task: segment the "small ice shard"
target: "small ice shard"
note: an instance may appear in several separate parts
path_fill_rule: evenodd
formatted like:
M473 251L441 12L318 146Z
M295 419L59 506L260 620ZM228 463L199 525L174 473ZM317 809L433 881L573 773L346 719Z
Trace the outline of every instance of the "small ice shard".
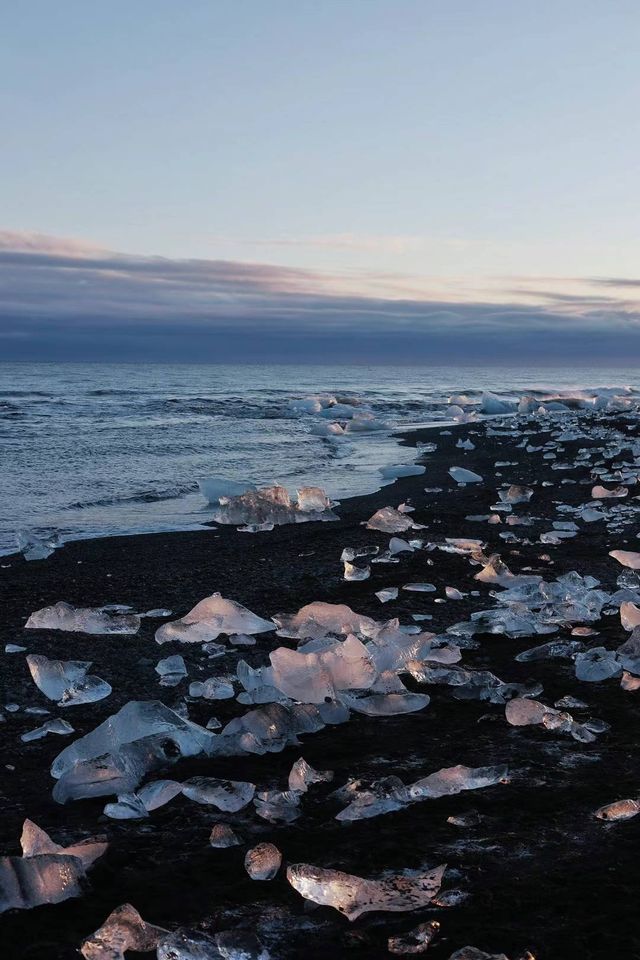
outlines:
M456 588L449 586L445 586L445 594L448 600L460 600L464 599L464 595L461 591Z
M68 735L74 732L74 728L65 720L59 718L55 718L45 722L43 725L33 730L21 735L20 739L24 742L30 742L44 737L50 733L61 735Z
M410 583L403 585L402 589L406 591L413 592L436 592L436 586L430 583Z
M338 641L320 653L307 654L281 647L270 653L271 669L270 683L291 699L306 703L319 703L336 699L336 691L351 689L368 689L376 678L376 669L364 644L355 635L349 635L345 641Z
M628 488L620 485L612 489L608 489L601 485L595 485L591 491L591 496L593 500L620 498L628 497Z
M630 601L626 601L621 604L620 608L621 624L625 630L631 631L640 625L640 608Z
M635 676L627 671L623 671L621 682L621 688L628 692L635 692L640 689L640 677Z
M594 815L600 819L608 821L626 820L635 817L640 811L640 802L633 799L626 799L613 802L596 810Z
M282 863L282 855L278 848L273 844L269 843L261 843L247 851L244 862L245 868L251 879L256 880L266 881L274 879Z
M508 489L499 491L499 498L503 503L516 504L529 502L534 493L533 488L520 485L511 485Z
M250 931L242 929L221 931L215 935L215 941L219 957L223 960L271 960L271 956L267 949L263 947L256 935ZM159 955L158 960L174 960L173 957L163 957ZM192 960L208 960L207 957L197 957ZM191 960L190 956L184 960Z
M410 911L428 905L440 888L446 865L442 865L422 875L416 876L397 875L379 880L370 880L336 870L326 869L302 863L287 867L287 878L292 887L306 899L321 905L332 906L352 921L368 911Z
M224 955L220 950L217 944L217 940L200 931L186 928L181 928L169 934L160 940L157 945L157 960L220 960ZM244 960L245 955L248 960L252 960L251 954L237 954L237 960Z
M282 614L274 615L273 620L278 626L277 634L281 637L301 640L310 638L321 639L330 634L337 635L360 634L371 636L378 626L373 619L356 613L345 604L333 604L320 601L316 601L301 608L296 615Z
M107 682L96 676L86 674L92 662L49 660L46 656L29 654L26 659L31 675L36 685L47 698L56 701L58 706L65 707L98 701L110 695L113 689Z
M424 953L437 935L440 929L440 922L432 920L420 924L408 932L399 936L391 937L388 940L388 952L395 955L414 955Z
M576 654L583 650L583 644L579 641L564 641L556 640L523 651L514 658L518 662L523 662L536 661L550 659L569 659Z
M25 625L25 629L59 630L99 635L114 634L136 634L140 627L140 617L132 613L123 613L102 608L76 608L61 600L53 606L43 608L31 614Z
M46 559L53 553L55 549L61 546L61 542L57 534L53 533L42 536L38 536L31 532L25 531L21 531L16 534L16 543L19 550L27 561Z
M174 655L158 661L154 671L160 675L160 685L170 687L178 685L187 675L187 671L184 659L181 655Z
M615 550L609 552L609 555L615 559L622 565L633 570L640 570L640 553L629 551Z
M360 567L347 561L344 561L344 573L343 577L345 581L362 581L368 579L370 576L370 567L368 566Z
M597 682L619 676L622 672L622 665L616 658L616 654L603 647L596 647L575 656L575 671L577 679L588 682Z
M535 725L542 724L545 717L549 712L549 708L538 701L530 699L518 698L514 698L507 703L505 709L505 714L507 721L510 725L517 726Z
M219 700L232 699L235 695L235 691L230 677L214 677L209 678L204 681L195 681L190 684L189 689L189 696L196 698L202 697L208 700Z
M173 611L169 609L165 608L155 608L139 615L142 618L151 618L155 619L163 618L171 616Z
M200 804L212 805L225 812L237 812L249 804L253 798L255 791L255 784L241 781L233 781L202 777L194 777L184 782L182 786L182 793L190 799Z
M407 515L400 512L393 507L387 506L377 511L365 524L368 529L375 530L386 533L400 533L412 528L414 525L412 520Z
M469 439L464 439L466 440L459 439L456 444L456 448L463 449L469 451L475 449L475 444Z
M458 484L462 484L483 482L483 478L478 474L464 468L454 466L449 469L449 474Z
M85 960L123 960L127 951L146 953L155 950L160 941L169 935L168 931L145 922L131 904L123 904L110 914L100 928L82 943L80 950Z
M147 811L151 812L165 805L182 792L182 784L176 781L164 779L162 780L151 781L138 790L137 794Z
M387 588L383 588L375 593L381 603L386 603L392 600L397 599L399 591L397 587L391 587Z
M419 711L429 705L430 699L429 695L413 693L406 691L401 693L374 693L363 696L341 695L342 702L355 712L370 716L394 716Z
M6 644L4 650L5 653L11 654L23 652L27 649L26 647L14 644Z
M421 475L425 473L426 467L418 464L403 464L401 465L389 465L384 467L380 467L379 471L384 479L396 479L405 477Z
M250 481L235 481L216 477L198 480L198 485L203 496L210 504L219 505L220 497L231 497L240 495L245 493L249 490L255 490L256 486Z
M333 771L317 771L306 762L301 756L293 765L289 774L288 781L289 789L301 793L305 793L312 784L323 782L330 782L333 778Z
M243 634L254 635L275 629L272 622L259 617L237 602L223 598L220 593L215 593L201 601L187 614L179 620L164 624L156 631L155 638L159 644L172 640L178 640L182 642L199 642L216 640L220 634Z
M243 842L229 825L224 823L215 823L212 829L209 840L211 846L215 848L223 849L243 844Z

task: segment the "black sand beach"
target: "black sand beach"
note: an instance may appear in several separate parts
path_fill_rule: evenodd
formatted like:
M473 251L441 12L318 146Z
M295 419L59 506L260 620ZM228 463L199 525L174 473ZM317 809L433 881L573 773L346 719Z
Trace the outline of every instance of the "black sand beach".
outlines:
M588 715L604 719L611 728L589 744L537 727L509 727L502 706L454 699L448 686L421 687L410 677L403 678L410 689L431 694L431 704L422 711L392 718L352 715L351 722L302 737L302 746L262 756L184 761L165 775L180 779L200 775L250 781L264 788L286 789L288 769L302 755L315 769L335 771L334 783L315 786L305 798L302 817L290 825L272 825L256 816L252 806L229 816L178 797L143 821L113 821L103 816L104 798L57 805L51 798L50 763L65 745L94 728L130 700L160 699L170 706L187 694L189 681L234 671L239 658L261 666L275 647L292 643L265 633L251 646L210 661L198 646L156 645L152 635L159 621L145 620L138 636L97 636L22 629L30 612L63 599L75 605L131 604L137 611L168 606L177 618L215 590L262 616L294 612L314 599L345 604L380 621L396 616L408 624L415 613L434 617L420 626L436 633L494 604L489 585L476 582L468 557L437 551L402 554L398 564L373 564L370 580L345 583L339 558L344 546L388 545L389 536L361 526L378 508L407 501L417 508L411 517L427 528L412 535L441 543L444 537L479 537L517 573L527 568L549 580L573 570L599 578L603 590L614 591L622 568L607 552L613 549L638 550L638 522L611 536L602 521L580 525L579 535L556 546L537 541L557 518L556 504L589 502L593 480L588 467L556 472L542 454L517 449L512 436L486 436L486 424L407 434L404 442L435 441L439 449L425 457L426 475L404 478L372 495L342 502L339 522L302 524L251 535L227 528L68 543L45 561L25 562L20 555L2 559L0 640L52 658L93 661L93 671L112 685L113 694L101 702L58 711L36 690L22 654L1 654L1 703L47 706L73 724L76 734L21 744L20 735L43 722L23 712L6 713L2 730L0 852L18 855L22 822L29 817L61 843L104 832L110 849L93 869L85 896L55 905L0 916L0 956L9 960L72 960L82 942L120 903L132 903L145 920L172 929L187 925L210 933L240 926L255 931L274 958L380 958L388 956L387 939L432 918L440 921L440 934L426 954L442 960L467 943L516 960L527 948L540 960L607 960L640 957L637 893L640 876L640 819L608 824L593 817L596 807L640 792L634 756L640 739L639 694L622 691L618 680L579 683L570 660L517 663L514 655L551 638L481 635L478 649L463 651L463 664L490 670L506 681L543 683L545 704L569 694L589 703ZM278 845L285 863L305 862L373 878L385 873L449 864L442 890L464 891L466 898L451 906L433 906L410 913L372 913L352 923L327 906L313 909L287 884L283 868L273 882L252 882L242 865L247 846L266 840ZM460 763L474 766L508 763L510 783L417 804L374 819L342 824L334 819L341 805L327 796L351 777L374 779L393 774L408 783L438 769ZM504 483L527 483L536 490L530 504L515 510L538 518L532 526L511 527L466 521L466 515L487 514ZM214 715L224 722L248 710L233 700L209 701L189 700L189 718L204 725ZM173 652L184 655L190 678L174 689L160 687L154 665ZM616 614L591 625L600 633L585 642L616 649L627 636ZM209 847L210 826L217 821L231 822L248 844L223 851ZM381 606L374 591L426 579L438 588L434 594L400 592L398 600ZM477 471L485 482L459 488L446 473L453 464ZM637 419L602 415L597 422L640 437ZM447 585L481 594L438 604ZM563 442L562 459L571 462L588 441ZM544 427L532 420L537 446L545 442L561 420ZM472 826L454 826L446 819L474 811L480 816ZM498 537L505 529L532 542L509 544ZM470 435L477 447L470 452L456 448L456 441ZM518 461L516 466L495 468L495 461Z

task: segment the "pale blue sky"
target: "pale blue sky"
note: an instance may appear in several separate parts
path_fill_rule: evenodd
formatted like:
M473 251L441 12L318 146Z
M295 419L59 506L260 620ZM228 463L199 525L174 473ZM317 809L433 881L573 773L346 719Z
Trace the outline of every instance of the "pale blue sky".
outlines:
M115 0L102 4L74 0L30 0L5 6L0 27L0 229L72 239L127 254L251 262L294 267L354 278L358 294L426 299L519 300L523 278L553 278L637 278L640 259L640 65L640 3L636 0L227 0Z

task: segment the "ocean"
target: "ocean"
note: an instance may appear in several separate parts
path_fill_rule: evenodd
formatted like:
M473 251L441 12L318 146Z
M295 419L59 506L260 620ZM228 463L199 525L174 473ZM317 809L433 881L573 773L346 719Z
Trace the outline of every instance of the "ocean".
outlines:
M529 391L629 386L640 391L640 374L637 369L501 367L411 367L369 366L54 364L0 363L0 554L16 551L16 532L57 533L65 540L90 537L201 527L212 510L198 490L198 480L214 477L248 480L261 484L277 481L293 490L308 483L323 486L334 499L370 492L381 486L380 466L413 460L414 451L399 446L392 431L448 421L448 396L462 393L475 400L486 390L514 399ZM338 442L309 432L323 420L317 413L301 413L292 407L298 399L323 393L367 411L390 429L349 434Z

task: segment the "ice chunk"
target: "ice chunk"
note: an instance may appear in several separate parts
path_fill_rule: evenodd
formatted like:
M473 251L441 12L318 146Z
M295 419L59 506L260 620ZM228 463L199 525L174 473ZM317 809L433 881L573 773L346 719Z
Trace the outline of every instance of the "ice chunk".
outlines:
M459 484L463 484L483 482L483 478L476 473L467 469L455 466L453 466L448 471L451 477Z
M301 756L293 765L289 774L288 783L290 790L305 793L312 784L331 781L333 778L333 771L317 771L306 762Z
M294 639L323 638L330 634L338 635L359 634L371 636L377 628L376 622L370 618L356 613L344 604L334 604L316 601L301 608L296 615L280 614L274 615L273 619L279 628L277 632L278 636Z
M148 772L186 757L215 752L216 736L157 701L132 701L89 733L63 750L53 762L51 774L60 781L54 789L54 798L59 802L85 796L101 796L110 794L131 792Z
M247 851L244 862L245 868L251 879L266 881L274 879L282 863L282 855L278 848L272 843L261 843Z
M615 550L609 552L609 556L610 556L617 560L620 564L633 570L640 570L640 553L629 551Z
M549 712L549 708L542 703L531 699L515 698L506 703L505 714L507 721L510 725L518 726L535 725L542 724L545 717Z
M220 593L215 593L200 602L187 614L179 620L164 624L156 631L155 638L159 644L173 640L197 643L216 640L220 634L245 634L252 635L269 631L274 629L273 623L257 616L237 602L223 598Z
M29 654L26 659L31 675L36 685L48 699L57 701L58 706L64 707L99 701L110 695L112 689L110 685L97 676L87 675L92 662L49 660L46 656Z
M297 489L297 510L306 513L322 513L331 510L331 502L326 493L322 488L315 486L307 486Z
M604 806L595 811L595 816L600 819L610 821L631 819L636 816L640 811L640 802L633 799L626 799L613 802Z
M139 789L137 794L147 811L151 812L165 805L182 792L182 784L176 781L164 779L150 782Z
M283 487L275 485L255 490L251 490L237 496L221 497L219 507L214 510L213 519L220 524L258 524L272 523L276 525L317 520L334 520L338 519L331 509L329 501L324 491L316 487L302 488L298 493L299 498L298 503L292 503L288 491Z
M400 533L412 528L414 525L410 517L392 507L388 506L378 510L366 523L366 528L386 533Z
M534 493L533 488L520 485L511 485L508 489L499 491L499 498L504 503L516 504L529 502Z
M80 632L90 634L136 634L140 627L140 618L137 614L120 612L102 608L76 608L61 600L53 606L43 608L31 614L25 625L27 629L63 630L70 632Z
M106 851L107 843L91 840L65 848L54 843L45 831L29 820L25 820L21 839L23 857L0 857L0 913L10 909L28 909L48 903L57 903L82 894L86 869Z
M222 700L234 698L235 692L230 677L214 677L209 678L204 681L195 681L190 684L189 689L189 695L194 698L202 697L208 700Z
M297 819L301 815L300 802L300 792L292 790L283 791L273 790L259 792L254 799L254 804L257 814L264 819L274 823L282 822L289 823Z
M124 794L118 795L116 803L109 803L105 805L104 814L112 819L122 820L139 819L146 818L149 814L140 797L136 794Z
M482 393L480 404L480 411L485 414L492 415L515 412L518 408L518 402L501 398L495 394L487 391Z
M575 661L575 671L577 679L588 682L597 682L621 675L622 667L615 654L603 647L596 647L577 655Z
M173 655L158 662L154 671L160 675L160 685L170 687L176 686L186 677L187 673L185 662L182 656L178 655Z
M591 495L592 499L596 500L605 499L612 499L623 498L628 495L628 488L622 486L618 486L612 489L608 489L601 485L597 485L592 488Z
M326 699L336 700L336 691L350 689L368 689L375 680L376 670L364 645L353 635L349 635L345 641L337 642L323 652L307 654L281 647L270 654L272 684L289 698L306 703L323 703Z
M440 888L446 865L442 865L422 875L410 876L399 875L379 880L370 880L335 870L325 869L300 862L287 868L287 878L292 887L306 899L318 904L334 907L352 921L368 911L409 911L428 905Z
M241 781L232 781L203 777L194 777L184 782L182 786L182 794L200 804L212 805L225 812L237 812L249 804L253 798L255 791L255 784Z
M83 942L80 951L86 960L124 960L125 953L130 950L135 952L146 953L155 950L160 941L168 935L168 931L145 922L131 904L123 904L112 912L99 929Z
M31 532L26 531L22 531L16 534L16 543L19 550L27 561L46 559L59 547L62 545L59 536L53 533L42 536L38 536Z
M524 662L551 659L569 659L577 653L582 651L584 645L579 641L564 641L556 640L523 651L515 657L516 662Z
M417 694L407 691L400 693L376 693L359 697L342 694L341 699L352 711L370 716L394 716L418 711L423 709L430 704L430 696L423 694Z
M343 576L345 581L362 581L368 579L370 576L370 567L368 566L360 567L347 561L344 561L344 572Z
M414 955L426 952L429 946L437 935L440 929L440 922L432 920L420 924L410 931L399 936L391 937L388 940L388 952L395 955Z
M24 742L30 742L44 737L50 733L61 735L68 735L74 732L74 728L69 723L62 719L58 718L54 718L47 721L41 726L29 732L22 734L20 739Z
M224 823L216 823L211 830L210 839L210 846L222 849L243 844L243 842L229 825Z
M380 467L379 471L384 479L396 479L404 477L421 475L425 473L426 467L418 464L402 464L400 465L389 465L384 467Z
M624 629L629 631L633 630L640 625L640 608L630 601L622 602L620 609L621 623Z
M430 583L424 583L418 582L416 583L410 583L403 586L402 589L406 591L413 592L421 592L425 593L436 592L436 586Z
M211 504L218 505L221 497L234 497L245 493L249 490L256 490L255 484L250 481L236 481L215 477L197 481L202 496Z
M375 595L379 599L381 603L386 603L392 600L397 599L399 591L397 587L391 587L387 588L384 588L379 591L377 591Z
M409 789L409 793L412 800L431 799L454 795L464 791L480 789L508 781L508 767L505 765L471 768L464 765L459 765L442 769L412 784Z
M223 931L215 935L215 941L221 960L270 960L270 954L262 945L256 936L250 931L242 929ZM158 960L174 960L173 957L159 957ZM193 960L200 960L199 956ZM203 956L202 960L209 960ZM191 960L191 958L185 958L185 960Z

